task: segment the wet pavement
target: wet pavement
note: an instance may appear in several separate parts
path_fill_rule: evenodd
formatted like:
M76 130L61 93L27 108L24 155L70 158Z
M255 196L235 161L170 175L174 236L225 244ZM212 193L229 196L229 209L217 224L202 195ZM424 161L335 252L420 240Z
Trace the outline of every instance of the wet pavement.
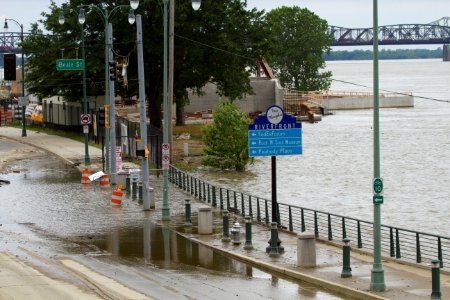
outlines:
M243 245L235 246L221 241L221 213L215 209L214 216L215 235L197 235L196 230L196 213L203 204L192 198L193 227L183 227L184 199L192 197L171 185L169 193L172 221L166 225L161 221L162 177L151 176L150 183L155 190L156 210L144 211L137 202L127 198L121 208L109 205L110 191L104 192L95 184L83 189L79 182L80 174L71 167L59 162L50 155L29 161L21 161L13 167L21 172L1 175L11 180L11 184L0 188L0 198L5 208L0 211L0 221L3 225L2 234L9 230L0 249L2 251L14 248L7 244L23 245L48 256L71 256L99 272L117 280L136 290L159 299L176 299L180 298L211 299L239 298L246 299L335 299L352 297L362 299L428 299L431 292L431 271L383 259L387 291L380 293L368 293L373 258L369 255L352 252L353 278L340 279L342 267L342 248L319 241L317 245L317 268L297 268L297 236L282 232L280 237L286 250L279 258L270 258L265 251L270 234L269 227L253 223L253 240L254 250L244 250ZM446 274L441 274L442 295L450 295L450 277ZM244 229L243 219L237 218L241 222L242 240Z

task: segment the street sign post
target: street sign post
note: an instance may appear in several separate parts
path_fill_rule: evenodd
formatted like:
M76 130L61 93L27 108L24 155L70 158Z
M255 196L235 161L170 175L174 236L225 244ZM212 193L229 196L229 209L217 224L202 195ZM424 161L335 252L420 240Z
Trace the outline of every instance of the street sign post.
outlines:
M272 180L272 226L276 226L280 224L278 217L278 209L276 187L276 156L285 155L298 155L302 154L302 124L297 122L296 118L289 115L285 115L281 107L275 105L268 108L265 115L257 117L252 124L249 125L248 138L249 157L266 156L271 156ZM272 236L269 245L266 249L270 256L277 256L285 251L282 246L277 234Z
M56 61L56 67L57 71L73 71L84 70L84 61L81 59L60 59Z

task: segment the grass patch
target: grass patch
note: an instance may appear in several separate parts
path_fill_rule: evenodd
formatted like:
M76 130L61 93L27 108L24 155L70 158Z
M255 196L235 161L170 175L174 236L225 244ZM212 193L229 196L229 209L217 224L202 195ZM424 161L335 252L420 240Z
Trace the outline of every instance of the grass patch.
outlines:
M206 125L200 124L188 124L190 125L174 126L173 129L173 135L175 136L180 135L183 133L188 133L190 134L192 139L201 140L203 135L202 128Z

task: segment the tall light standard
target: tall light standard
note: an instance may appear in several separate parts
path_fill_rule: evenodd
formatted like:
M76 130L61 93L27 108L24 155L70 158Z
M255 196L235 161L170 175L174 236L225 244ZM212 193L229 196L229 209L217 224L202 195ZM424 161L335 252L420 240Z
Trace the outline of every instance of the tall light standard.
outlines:
M22 101L25 101L24 96L25 98L25 80L24 65L24 61L23 40L23 24L21 24L17 21L15 19L11 19L5 18L4 29L8 31L8 25L7 21L12 21L16 23L21 29L21 57L22 63L21 61L22 81ZM26 109L25 103L23 103L22 108L22 137L26 137L27 136L26 129L25 108Z
M171 119L171 114L169 117L168 109L169 109L168 88L168 77L171 81L171 95L173 95L173 86L172 82L173 78L173 61L171 63L170 76L168 76L168 27L168 0L163 0L164 14L163 20L164 30L164 63L163 98L163 110L164 114L163 117L163 144L168 145L169 141L169 118ZM170 220L170 210L168 202L169 187L168 186L168 167L163 166L163 196L162 219L166 221ZM198 10L201 4L201 0L192 0L192 6L194 10ZM173 20L174 12L174 2L172 2L171 7L171 17ZM173 40L171 40L171 49L173 50L173 44ZM173 52L171 50L171 59L173 60ZM173 39L173 32L171 32L171 39ZM171 99L170 108L172 105L173 98ZM171 28L172 30L173 23L172 21Z
M378 7L377 0L373 0L373 75L374 89L373 87L374 99L373 126L374 130L374 194L374 216L374 258L373 267L371 271L371 277L370 290L375 291L385 291L386 287L384 277L384 272L381 261L381 210L382 196L378 195L382 192L382 183L380 175L380 143L379 120L379 79L378 56ZM375 200L376 199L381 199L381 203ZM375 186L375 182L378 182L378 187Z
M80 24L81 32L82 54L83 65L84 65L82 73L83 77L82 79L83 83L83 114L87 114L88 112L87 104L86 85L86 65L87 67L85 56L84 30L84 29L83 25L85 21L84 14L82 16L81 13L78 17L78 21ZM90 163L88 147L88 132L85 132L84 134L85 154L85 159L84 161L86 168ZM63 12L61 12L59 17L58 20L61 25L63 25L65 21L65 20Z
M110 53L112 50L112 32L109 32L110 23L109 22L112 16L117 10L129 6L123 5L119 5L115 7L110 11L105 8L101 8L93 4L88 5L81 5L81 7L86 7L92 9L98 13L104 22L105 46L105 101L106 105L109 105L109 112L108 114L111 120L111 130L105 126L106 152L105 170L110 172L111 184L116 185L116 154L115 150L116 146L115 133L115 103L113 98L114 96L114 91L110 91L109 60ZM138 0L130 0L130 5L132 9L136 9L139 2ZM84 8L80 9L79 20L80 17L85 19ZM111 171L110 167L111 164Z

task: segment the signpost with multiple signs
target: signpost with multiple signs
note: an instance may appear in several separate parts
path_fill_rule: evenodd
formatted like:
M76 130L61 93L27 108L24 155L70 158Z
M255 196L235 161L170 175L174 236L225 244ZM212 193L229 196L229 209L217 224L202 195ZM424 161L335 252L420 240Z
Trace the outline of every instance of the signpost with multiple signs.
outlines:
M162 146L162 169L165 170L169 170L170 166L170 144L168 143L163 143Z
M276 189L276 156L293 155L302 155L302 125L297 121L295 117L289 115L285 115L281 107L275 105L268 108L265 115L257 117L254 121L254 123L249 125L248 137L249 157L271 156L272 180L272 222L279 224L277 208L278 209ZM270 245L266 250L271 252L282 253L284 250L279 239L275 241L271 239Z
M383 204L384 202L384 196L382 195L383 189L383 182L382 178L374 178L373 183L373 193L374 191L373 200L373 204Z

